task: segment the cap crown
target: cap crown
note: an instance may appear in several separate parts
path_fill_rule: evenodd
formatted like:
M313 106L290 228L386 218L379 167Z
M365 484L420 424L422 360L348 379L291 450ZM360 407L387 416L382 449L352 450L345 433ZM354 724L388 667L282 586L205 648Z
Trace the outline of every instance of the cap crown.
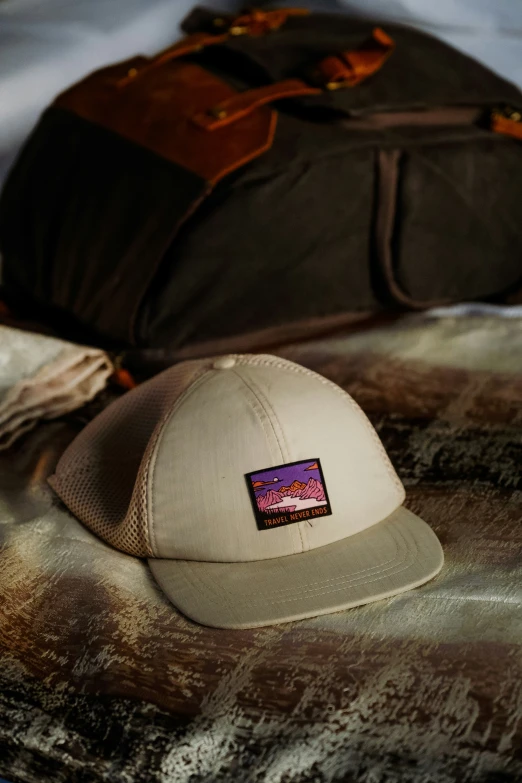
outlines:
M291 362L270 356L235 356L224 359L187 362L170 369L116 401L84 429L62 457L51 483L70 509L97 534L121 550L140 556L222 562L242 562L267 559L308 551L345 538L385 519L404 501L404 490L371 424L350 396L325 378ZM332 514L264 530L259 530L246 475L295 462L320 459Z

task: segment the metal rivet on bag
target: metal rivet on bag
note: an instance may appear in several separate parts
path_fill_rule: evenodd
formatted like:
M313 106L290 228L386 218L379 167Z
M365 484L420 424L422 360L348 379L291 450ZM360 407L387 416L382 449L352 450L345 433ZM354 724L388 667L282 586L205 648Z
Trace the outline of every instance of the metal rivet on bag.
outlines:
M130 68L127 73L127 75L129 78L133 78L137 75L138 71L136 68Z
M246 33L247 32L247 28L243 26L233 26L229 29L229 33L234 36L242 35Z
M213 25L216 27L221 27L225 26L226 22L225 19L221 18L215 18L213 21Z
M226 110L219 107L215 107L209 110L209 114L217 119L221 120L227 117L228 116L228 112Z

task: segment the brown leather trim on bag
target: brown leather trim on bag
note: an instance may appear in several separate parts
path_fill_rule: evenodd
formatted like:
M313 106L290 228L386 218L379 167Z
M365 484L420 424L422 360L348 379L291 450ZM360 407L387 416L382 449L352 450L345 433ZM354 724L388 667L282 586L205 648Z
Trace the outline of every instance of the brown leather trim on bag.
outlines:
M522 121L510 119L499 114L493 114L491 124L491 128L494 132L510 136L521 141L522 141Z
M237 97L237 93L228 84L196 64L180 61L167 68L145 70L140 78L122 90L118 89L118 83L128 64L119 65L94 74L64 93L56 100L55 105L122 136L187 169L214 185L225 176L260 155L272 146L277 119L276 113L267 107L254 108L240 116L231 128L217 129L211 134L193 122L193 117L216 105Z
M382 29L377 27L373 29L371 38L362 44L361 48L351 51L347 51L327 57L320 62L317 68L318 76L328 90L334 90L345 87L354 87L378 71L383 65L395 48L395 42Z
M389 291L396 302L414 310L423 310L430 307L441 306L450 303L452 299L442 299L426 301L420 301L410 296L400 285L396 279L394 270L392 244L395 225L397 196L399 177L399 164L402 152L396 149L383 149L379 151L377 210L375 227L376 239L376 250L378 261Z
M269 103L286 98L308 95L315 95L321 93L320 89L311 87L299 79L289 79L277 83L245 91L234 95L225 101L219 103L205 112L195 115L193 119L196 124L208 130L214 130L230 124L249 114L256 109Z

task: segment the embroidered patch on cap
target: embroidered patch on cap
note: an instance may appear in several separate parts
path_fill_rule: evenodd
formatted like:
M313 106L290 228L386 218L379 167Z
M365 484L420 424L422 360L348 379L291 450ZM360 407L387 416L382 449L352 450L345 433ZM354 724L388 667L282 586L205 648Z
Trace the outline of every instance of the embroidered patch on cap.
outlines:
M246 474L246 478L253 506L258 530L268 530L286 525L305 521L311 524L322 517L332 514L322 470L319 459L310 459L277 466Z

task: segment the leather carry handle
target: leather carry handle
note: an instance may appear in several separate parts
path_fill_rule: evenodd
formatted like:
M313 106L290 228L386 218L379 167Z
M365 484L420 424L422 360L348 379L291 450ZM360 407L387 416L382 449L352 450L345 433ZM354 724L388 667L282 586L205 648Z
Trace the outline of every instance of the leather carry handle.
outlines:
M289 79L277 83L245 91L237 94L213 107L206 112L197 114L192 118L195 123L206 130L211 131L230 124L252 112L258 108L274 101L294 97L320 94L322 90L308 85L300 79Z
M395 48L395 42L381 28L377 27L373 29L371 37L359 48L351 51L345 51L338 55L331 55L322 60L317 67L317 75L327 90L334 90L346 87L354 87L378 71L389 57Z

